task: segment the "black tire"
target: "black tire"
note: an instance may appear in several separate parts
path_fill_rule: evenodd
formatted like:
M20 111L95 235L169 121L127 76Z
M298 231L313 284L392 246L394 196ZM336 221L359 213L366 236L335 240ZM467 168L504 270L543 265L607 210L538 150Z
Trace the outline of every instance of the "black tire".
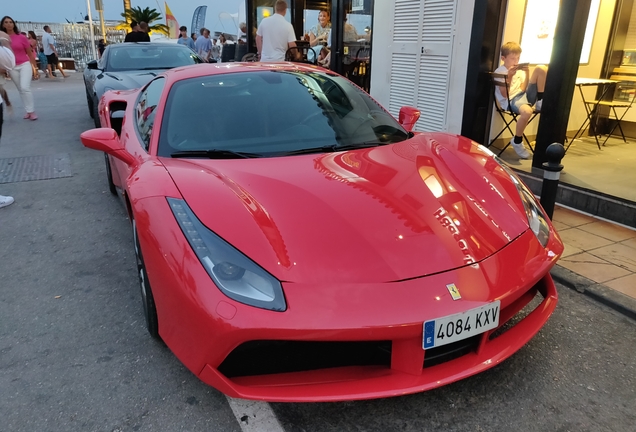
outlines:
M147 330L152 337L158 340L161 340L158 330L158 317L152 291L145 266L134 219L133 220L133 231L137 268L140 286L143 307Z
M107 178L109 190L113 195L117 195L117 190L112 178L112 172L111 167L108 156L106 153L104 153L106 169Z
M88 109L90 117L93 118L94 116L93 100L87 90L86 92L86 96Z
M100 128L102 127L98 111L98 101L93 100L93 105L92 103L93 109L93 117L95 128Z

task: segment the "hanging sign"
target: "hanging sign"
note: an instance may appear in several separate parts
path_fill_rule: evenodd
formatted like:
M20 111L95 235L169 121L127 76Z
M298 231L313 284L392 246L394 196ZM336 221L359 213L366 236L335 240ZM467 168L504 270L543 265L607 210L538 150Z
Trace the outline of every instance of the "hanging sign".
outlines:
M351 10L352 12L357 11L363 11L364 9L364 0L352 0L352 8Z

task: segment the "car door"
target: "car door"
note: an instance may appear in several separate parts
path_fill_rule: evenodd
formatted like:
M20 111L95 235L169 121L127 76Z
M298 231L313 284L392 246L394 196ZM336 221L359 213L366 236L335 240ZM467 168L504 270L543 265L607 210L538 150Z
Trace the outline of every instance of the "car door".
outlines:
M141 91L135 103L131 113L132 117L125 122L129 124L127 129L133 133L122 133L122 144L128 153L132 155L137 159L145 160L149 158L149 148L158 106L165 86L165 77L158 77L145 86ZM132 171L131 167L119 161L116 161L113 176L117 175L121 185L125 185L127 178L131 175Z

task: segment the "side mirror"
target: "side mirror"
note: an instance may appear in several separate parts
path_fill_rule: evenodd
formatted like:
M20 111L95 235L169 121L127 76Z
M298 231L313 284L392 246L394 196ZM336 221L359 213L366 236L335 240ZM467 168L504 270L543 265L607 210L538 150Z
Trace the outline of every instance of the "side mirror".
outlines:
M97 60L92 60L87 63L87 68L93 70L97 70L98 68L98 64Z
M399 117L398 121L406 130L410 132L420 117L421 113L418 109L410 106L405 106L400 109L399 113Z
M122 147L116 131L111 128L100 128L96 129L92 129L84 132L80 135L81 142L85 147L106 153L122 161L131 167L137 164L136 159Z

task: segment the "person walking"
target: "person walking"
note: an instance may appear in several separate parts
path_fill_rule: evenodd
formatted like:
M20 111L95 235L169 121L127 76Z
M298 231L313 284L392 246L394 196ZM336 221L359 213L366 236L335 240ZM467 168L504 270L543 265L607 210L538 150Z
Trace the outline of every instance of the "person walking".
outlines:
M284 61L287 49L296 46L296 36L292 25L285 20L288 5L286 1L282 0L277 0L275 4L275 14L263 20L259 26L257 32L256 40L258 52L261 61Z
M42 42L44 50L44 53L47 57L48 66L50 74L55 77L55 69L57 68L65 79L67 76L64 71L60 64L57 53L55 45L55 39L51 32L50 26L46 25L42 28L45 32L42 37Z
M9 70L9 74L20 94L26 113L23 119L37 120L37 116L35 112L34 105L33 95L30 87L33 74L33 66L36 65L32 50L27 38L21 34L14 21L11 17L5 15L0 22L0 30L6 33L9 37L11 41L11 49L15 58L15 62L16 66Z
M38 42L37 37L34 31L31 30L26 34L33 52L33 54L37 61L38 53ZM38 68L36 64L34 67L33 65L33 78L34 80L38 80L40 78Z
M11 71L15 66L15 57L13 52L11 49L11 39L7 33L0 31L0 71ZM3 106L6 104L9 108L11 105L1 81L0 82L0 139L2 134L3 116ZM0 208L8 206L14 202L14 197L8 196L0 195ZM0 79L5 80L2 76Z

